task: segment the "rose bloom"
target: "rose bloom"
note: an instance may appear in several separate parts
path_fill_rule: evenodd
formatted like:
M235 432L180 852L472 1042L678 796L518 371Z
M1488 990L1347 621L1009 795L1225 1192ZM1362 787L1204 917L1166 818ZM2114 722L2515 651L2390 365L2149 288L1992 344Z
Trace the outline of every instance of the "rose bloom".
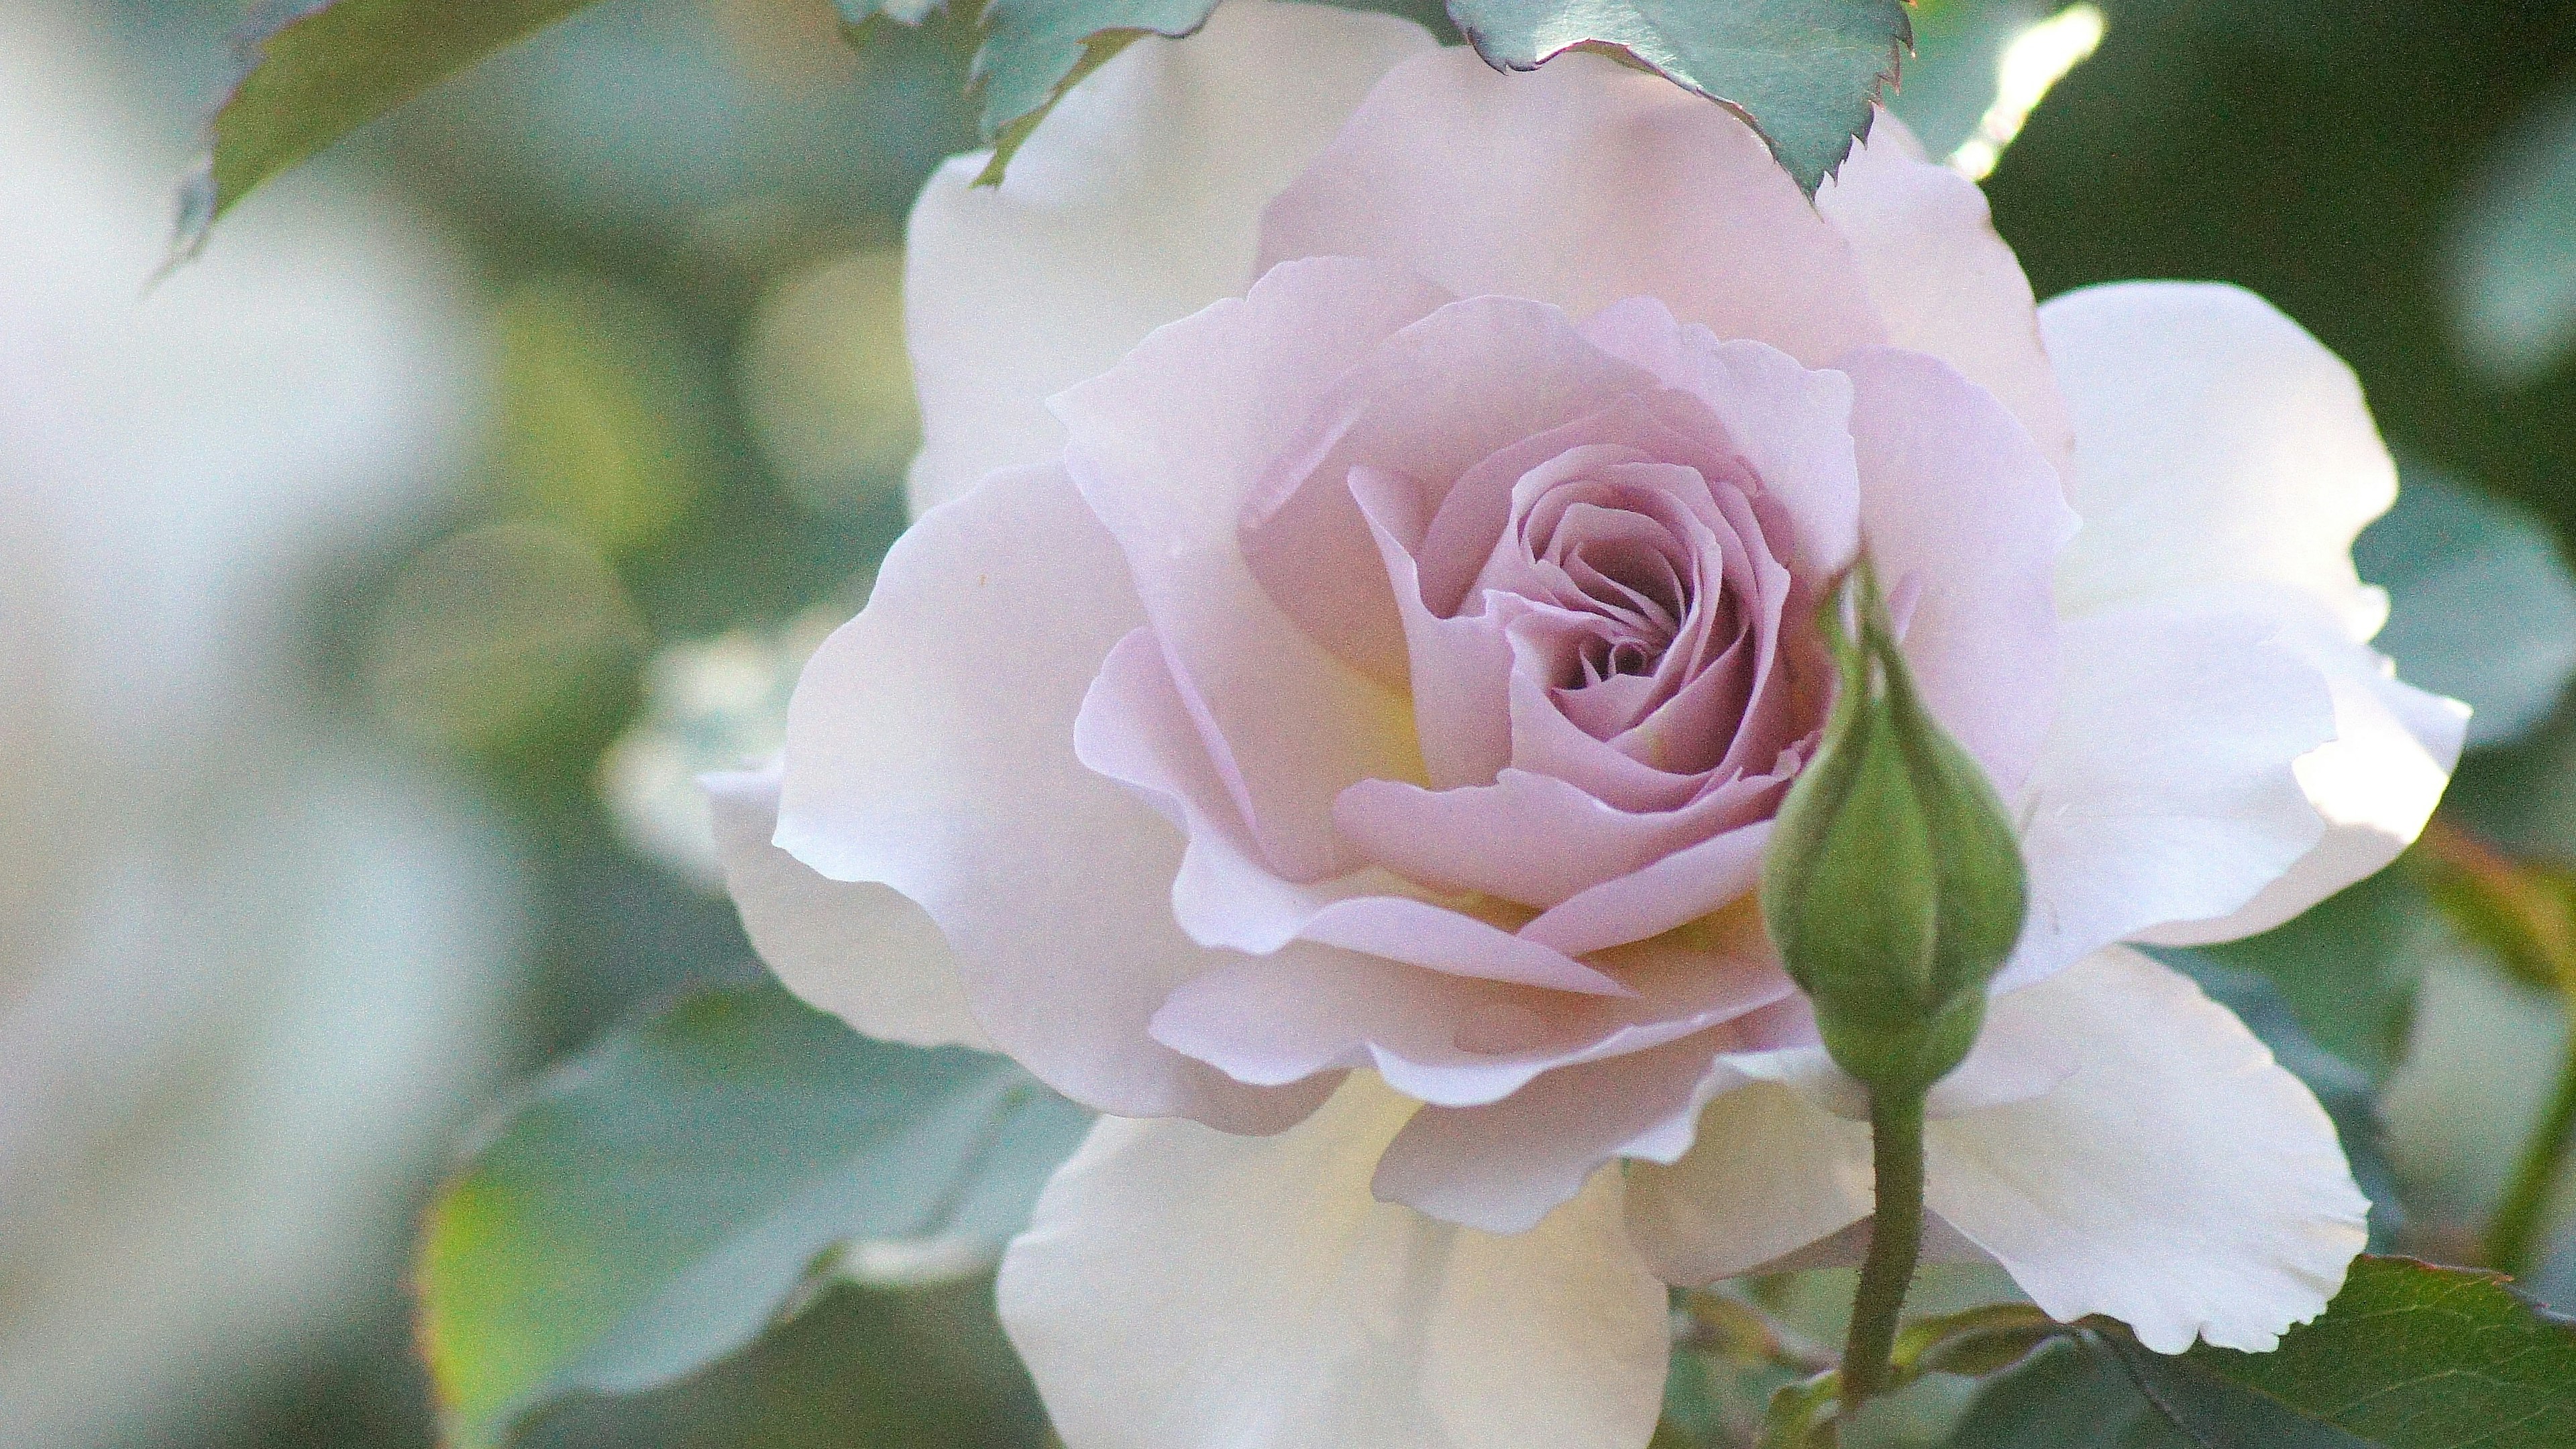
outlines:
M1661 80L1582 52L1507 78L1389 18L1237 0L1188 42L1142 41L1081 86L1036 133L998 190L972 190L973 157L940 171L914 211L907 300L927 437L911 481L920 518L798 685L781 768L714 780L734 889L756 942L792 987L879 1037L992 1045L1107 1117L1054 1181L1001 1269L1001 1310L1070 1446L1644 1445L1667 1363L1666 1287L1848 1255L1873 1207L1864 1105L1768 947L1751 898L1774 812L1816 746L1832 687L1814 612L1860 548L1876 563L1928 705L1988 773L2020 826L2033 907L1975 1055L1933 1093L1928 1141L1932 1247L1997 1261L2052 1315L2112 1314L2154 1348L2263 1347L2325 1305L2364 1239L2364 1203L2321 1108L2232 1015L2126 942L2207 943L2269 927L2386 863L2423 823L2459 750L2465 709L2401 685L2366 644L2387 610L2349 561L2352 537L2394 499L2394 472L2348 369L2263 301L2222 285L2124 283L2034 303L1975 186L1934 165L1887 115L1812 206L1737 118Z

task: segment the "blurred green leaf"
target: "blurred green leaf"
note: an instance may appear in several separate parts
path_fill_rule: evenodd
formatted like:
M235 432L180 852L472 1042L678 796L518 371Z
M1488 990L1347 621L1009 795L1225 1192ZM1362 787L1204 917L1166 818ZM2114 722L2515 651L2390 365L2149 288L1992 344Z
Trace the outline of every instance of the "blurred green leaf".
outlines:
M849 1449L855 1446L898 1446L902 1449L1039 1449L1053 1443L1035 1392L995 1319L991 1277L979 1276L934 1286L898 1290L837 1287L742 1351L647 1393L610 1398L575 1395L530 1415L511 1440L515 1449Z
M370 699L386 719L418 738L519 761L565 753L589 755L634 702L637 669L650 640L632 599L613 569L585 539L541 523L492 524L447 537L420 551L386 582L369 623L361 667Z
M1570 48L1608 50L1744 115L1803 189L1811 193L1839 166L1869 122L1872 104L1893 79L1914 35L1903 0L1451 0L1451 14L1482 56L1499 68L1525 71Z
M234 39L242 73L213 119L207 155L183 191L175 252L183 257L200 249L211 226L253 189L493 51L582 8L592 0L267 0L248 17Z
M2370 1202L2369 1226L2371 1248L2385 1252L2405 1225L2396 1175L2387 1153L2384 1127L2371 1078L2354 1066L2324 1049L2308 1034L2276 987L2264 977L2233 969L2187 951L2158 952L2195 979L2212 999L2232 1010L2271 1051L2276 1061L2310 1088L2333 1122L2358 1185Z
M2463 700L2475 709L2467 730L2471 746L2503 745L2522 738L2551 714L2576 670L2576 583L2548 528L2521 508L2411 467L2394 509L2359 536L2352 551L2362 576L2390 591L2391 615L2375 646L2396 660L2401 677L2418 687Z
M2417 881L2404 869L2389 869L2350 886L2291 921L2256 936L2164 954L2169 961L2192 956L2265 978L2277 989L2308 1033L2328 1052L2362 1069L2375 1081L2384 1081L2402 1054L2416 989L2426 963L2452 944L2448 931Z
M2503 131L2454 224L2447 258L2454 323L2471 361L2495 379L2512 385L2527 382L2551 370L2576 340L2576 85L2564 85Z
M2405 1259L2364 1257L2355 1262L2342 1290L2319 1320L2290 1330L2273 1353L2250 1354L2200 1345L2177 1357L2148 1352L2116 1327L2104 1326L2042 1353L1986 1387L1951 1441L1952 1449L2162 1449L2170 1444L2239 1449L2557 1449L2576 1441L2576 1323L2543 1312L2487 1272L2435 1267Z
M431 1208L420 1259L422 1341L456 1445L496 1445L531 1407L573 1392L628 1394L665 1382L747 1342L817 1273L836 1273L850 1240L961 1241L996 1246L1021 1225L1045 1178L1078 1141L1090 1119L1004 1059L957 1048L923 1050L867 1040L766 982L702 992L636 1029L616 1034L544 1082Z
M712 469L706 454L709 401L677 322L643 294L598 277L577 274L523 283L502 300L498 320L501 348L497 476L503 509L539 519L584 538L605 557L621 559L662 538L702 492Z

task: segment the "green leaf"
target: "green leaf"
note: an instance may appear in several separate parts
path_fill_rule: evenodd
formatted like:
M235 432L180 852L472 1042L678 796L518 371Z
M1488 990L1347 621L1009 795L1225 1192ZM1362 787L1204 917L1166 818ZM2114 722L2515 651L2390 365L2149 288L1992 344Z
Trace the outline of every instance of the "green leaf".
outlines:
M924 1050L870 1041L767 983L702 992L641 1027L613 1036L543 1083L431 1207L420 1257L421 1336L454 1444L495 1445L528 1409L570 1392L631 1393L665 1382L750 1340L847 1241L963 1239L997 1245L1021 1225L1044 1179L1078 1141L1090 1119L1004 1059L957 1048Z
M2552 713L2576 671L2576 581L2547 526L2522 509L2425 471L2409 469L2396 506L2357 539L2353 555L2363 577L2389 590L2392 614L2374 646L2396 659L2400 676L2418 687L2463 700L2474 708L2467 735L2472 747L2508 744L2527 735Z
M2089 1338L2064 1339L2043 1347L2018 1365L1986 1381L1947 1441L1948 1449L2197 1449L2196 1444L2141 1395L2120 1359Z
M511 1437L512 1449L850 1449L860 1445L896 1449L1045 1449L1054 1444L1034 1389L996 1322L991 1277L980 1275L933 1286L882 1290L840 1285L744 1350L647 1393L615 1397L571 1396L527 1417Z
M1217 0L988 0L981 19L986 38L974 57L972 79L984 98L980 125L995 149L977 184L998 184L1011 157L1045 115L1074 86L1130 44L1149 34L1175 38L1195 33L1213 11Z
M2210 997L2236 1014L2273 1054L2277 1062L2311 1089L2333 1122L2358 1185L2371 1203L2369 1218L2371 1248L2386 1251L2405 1224L2395 1172L2387 1154L2386 1133L2371 1079L2356 1067L2322 1048L2305 1030L2277 988L2266 978L2227 967L2191 951L2168 950L2155 953L2193 977Z
M2356 1262L2343 1289L2320 1320L2286 1334L2278 1351L2259 1356L2203 1346L2173 1359L2118 1344L2147 1391L2184 1427L2210 1443L2285 1442L2239 1438L2238 1424L2264 1422L2264 1410L2278 1408L2304 1424L2329 1425L2363 1444L2398 1449L2558 1449L2576 1442L2576 1324L2539 1310L2491 1273L2429 1266L2400 1258L2366 1258Z
M183 190L174 254L184 258L201 248L210 227L252 190L486 55L584 7L592 0L269 0L251 13L234 40L242 71L213 120L207 156Z
M2045 1351L1986 1386L1951 1440L1951 1449L2165 1449L2176 1444L2219 1449L2561 1449L2576 1441L2576 1324L2538 1309L2490 1273L2430 1266L2405 1259L2365 1257L2356 1261L2340 1294L2316 1322L2288 1331L2277 1351L2258 1355L2200 1346L2175 1357L2151 1353L2116 1328L2096 1329ZM2147 1423L2147 1414L2164 1421L2164 1433Z
M1747 119L1802 188L1811 193L1837 168L1868 125L1872 104L1896 77L1900 60L1912 41L1912 24L1903 0L1451 0L1450 11L1478 53L1499 69L1528 70L1569 49L1592 49L1614 53L1732 109Z

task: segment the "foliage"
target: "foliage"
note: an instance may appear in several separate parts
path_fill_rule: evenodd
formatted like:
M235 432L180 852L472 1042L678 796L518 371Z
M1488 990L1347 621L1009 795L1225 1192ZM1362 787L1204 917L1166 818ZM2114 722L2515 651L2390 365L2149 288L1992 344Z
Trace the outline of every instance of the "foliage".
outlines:
M2165 1449L2166 1445L2225 1449L2534 1449L2576 1442L2576 1324L2537 1309L2493 1275L2388 1257L2357 1260L2340 1294L2316 1322L2291 1330L2275 1352L2257 1355L2200 1346L2173 1358L2146 1351L2114 1325L2091 1325L1987 1386L1950 1443L1953 1449Z
M183 256L202 246L210 227L256 187L422 92L479 58L581 8L591 0L480 0L458 5L439 0L270 0L251 15L235 39L241 74L212 121L207 157L184 191L176 247Z
M2576 581L2550 535L2526 510L2464 488L2438 473L2410 467L2395 507L2357 539L2353 552L2359 572L2391 593L2391 619L2374 644L2397 661L2401 676L2421 688L2463 700L2473 707L2468 739L2472 748L2508 744L2529 734L2557 705L2576 666Z
M1609 52L1736 111L1752 124L1802 187L1811 193L1842 162L1912 42L1904 0L1543 0L1453 0L1448 10L1458 28L1497 69L1529 70L1572 48ZM585 0L270 0L239 32L240 77L214 118L204 165L184 192L176 249L185 256L202 246L211 226L253 189L487 55L594 2ZM1218 0L982 0L971 83L981 92L981 127L994 152L979 180L998 183L1016 149L1075 84L1143 36L1185 37L1203 26ZM921 25L945 0L837 0L849 34L863 44L879 19ZM1353 0L1351 6L1434 20L1423 0Z
M531 1407L572 1392L630 1393L655 1386L736 1348L792 1306L800 1287L854 1271L903 1277L901 1258L974 1270L1024 1221L1038 1189L1090 1120L1003 1059L957 1048L922 1050L866 1040L767 983L701 992L635 1029L615 1035L546 1080L440 1196L429 1216L420 1265L422 1338L456 1445L496 1444Z

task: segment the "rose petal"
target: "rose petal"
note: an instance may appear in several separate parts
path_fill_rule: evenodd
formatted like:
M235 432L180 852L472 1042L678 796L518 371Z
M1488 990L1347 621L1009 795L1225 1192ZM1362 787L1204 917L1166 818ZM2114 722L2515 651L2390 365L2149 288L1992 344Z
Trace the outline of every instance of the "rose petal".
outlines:
M1674 852L1638 870L1589 887L1546 911L1522 930L1524 936L1575 956L1677 928L1746 895L1758 882L1761 858L1772 824L1766 819L1725 832Z
M1662 81L1589 54L1563 54L1533 73L1499 76L1463 47L1409 59L1389 72L1327 149L1264 211L1261 265L1316 255L1372 256L1404 265L1464 296L1495 294L1553 302L1581 316L1634 295L1659 297L1683 320L1710 326L1720 337L1760 339L1813 366L1885 336L1851 252L1740 120Z
M1695 1146L1671 1166L1640 1164L1629 1169L1628 1224L1632 1239L1658 1278L1681 1285L1706 1284L1768 1264L1870 1216L1874 1203L1869 1127L1825 1111L1785 1085L1757 1081L1717 1095L1698 1117Z
M1424 594L1438 614L1454 607L1445 594L1472 578L1494 533L1464 529L1475 550L1427 542L1413 526L1444 527L1433 515L1447 504L1453 486L1493 455L1594 416L1632 396L1647 400L1660 391L1651 375L1594 347L1555 306L1510 297L1482 296L1451 302L1386 340L1307 406L1282 410L1281 418L1299 427L1295 441L1275 448L1261 485L1244 500L1240 524L1244 554L1271 597L1318 642L1372 676L1398 687L1408 678L1404 642L1387 588L1375 578L1380 556L1348 481L1359 467L1408 480L1421 492L1409 509L1384 500L1377 515L1410 549L1430 547ZM1497 468L1471 496L1489 500L1491 529L1499 532L1516 472ZM1572 442L1551 440L1522 465L1531 467Z
M1060 469L1003 472L916 523L885 558L869 608L834 634L809 663L790 704L778 845L826 878L887 883L926 909L953 947L975 1015L998 1045L1059 1091L1107 1112L1194 1116L1238 1130L1274 1130L1311 1109L1319 1092L1260 1093L1151 1041L1145 1025L1170 988L1224 957L1192 943L1173 922L1169 895L1183 842L1149 806L1074 758L1073 726L1084 692L1110 646L1143 619L1121 556Z
M1372 1184L1381 1199L1404 1202L1445 1220L1499 1232L1524 1231L1580 1190L1600 1167L1618 1157L1671 1165L1693 1146L1701 1110L1718 1094L1743 1087L1748 1079L1732 1065L1768 1053L1762 1044L1784 1035L1812 1039L1812 1015L1775 971L1746 971L1738 978L1746 989L1724 1021L1708 1030L1645 1050L1582 1060L1544 1074L1505 1099L1467 1106L1426 1105L1389 1146Z
M2214 1345L2261 1353L2275 1346L2281 1331L2322 1311L2366 1240L2366 1201L2352 1180L2332 1124L2314 1098L2231 1013L2209 1001L2188 979L2129 950L2115 948L2068 972L2083 988L2052 993L2065 1034L2085 1043L2085 1065L2044 1097L1928 1125L1928 1205L2002 1263L2041 1309L2062 1321L2102 1312L2128 1323L2149 1349L2178 1354L2198 1336Z
M2067 491L2085 526L2060 563L2061 598L2068 613L2245 584L2280 584L2303 590L2327 606L2355 642L2374 636L2387 614L2384 592L2360 583L2349 554L2352 540L2395 499L2396 473L2349 368L2295 323L2253 294L2225 284L2118 283L2065 293L2041 308L2041 324L2077 429L2077 460Z
M1362 781L1336 800L1335 820L1343 835L1370 859L1416 881L1457 890L1478 891L1535 907L1554 907L1593 887L1626 877L1728 828L1731 823L1777 801L1778 788L1756 783L1718 789L1676 811L1642 815L1616 809L1559 779L1506 768L1492 785L1433 792L1402 782Z
M1355 1078L1312 1120L1273 1139L1233 1138L1189 1123L1104 1121L1041 1197L1031 1228L1008 1249L997 1288L1003 1320L1070 1449L1293 1449L1471 1444L1499 1449L1636 1449L1654 1430L1669 1351L1665 1289L1640 1266L1621 1229L1619 1176L1607 1173L1530 1233L1505 1238L1447 1225L1369 1196L1369 1172L1412 1106L1368 1078Z
M2034 981L2107 945L2171 922L2223 917L2250 901L2317 844L2325 827L2300 786L2294 763L2334 735L2333 704L2325 682L2267 617L2140 605L2071 620L2066 627L2057 717L2018 808L2029 875L2030 920L2000 987Z
M1363 778L1420 779L1409 708L1402 694L1330 654L1284 614L1247 567L1237 535L1245 497L1321 391L1380 341L1441 304L1442 295L1381 264L1321 258L1274 270L1239 301L1222 302L1158 332L1114 368L1052 400L1068 431L1065 462L1096 515L1121 544L1155 633L1204 713L1203 730L1241 782L1251 832L1271 867L1290 880L1313 881L1356 866L1331 834L1332 796ZM1344 586L1358 588L1376 571L1374 558Z
M1977 184L1927 159L1901 122L1884 108L1875 110L1869 136L1815 194L1816 208L1850 244L1892 345L1936 356L1996 396L2018 419L2053 467L2066 472L2074 447L2073 426L2041 337L2032 290L2013 252L1993 229L1986 199Z
M1176 989L1152 1025L1157 1039L1248 1082L1273 1085L1336 1070L1374 1066L1390 1084L1420 1100L1453 1108L1506 1099L1549 1071L1580 1063L1646 1051L1774 1004L1792 993L1785 977L1768 961L1749 954L1648 946L1617 953L1620 975L1638 988L1629 996L1577 995L1441 974L1355 952L1313 952L1221 966Z
M960 493L994 468L1052 461L1064 434L1041 404L1052 393L1106 370L1154 329L1246 288L1255 276L1257 211L1307 165L1389 65L1432 46L1422 29L1403 20L1259 0L1231 0L1185 43L1149 37L1131 45L1072 91L1023 144L999 188L975 188L983 154L952 159L926 185L911 218L904 306L925 435L909 489L915 515Z
M2328 896L2386 867L2417 836L2440 799L2464 742L2468 706L2409 687L2392 676L2390 662L2365 646L2351 643L2320 605L2287 606L2275 610L2293 617L2282 638L2322 674L2333 700L2334 739L2295 761L2298 785L2327 826L2320 842L2252 900L2221 918L2163 925L2140 938L2154 943L2182 945L2234 939L2282 924Z
M1807 368L1776 348L1758 341L1721 340L1707 328L1682 324L1659 299L1635 296L1609 305L1582 323L1582 335L1607 352L1648 371L1665 385L1696 396L1710 408L1770 494L1781 501L1795 525L1797 567L1810 578L1830 577L1848 565L1859 541L1859 482L1850 429L1852 384L1839 370Z
M1173 916L1200 945L1268 955L1300 940L1358 950L1461 976L1591 994L1625 996L1629 990L1593 968L1478 918L1410 895L1417 887L1378 870L1310 884L1286 881L1263 862L1182 700L1183 692L1151 630L1139 628L1112 650L1087 696L1074 729L1077 756L1104 777L1134 787L1186 833L1188 845L1171 889Z
M1929 709L1986 770L2006 799L2019 787L2049 727L2058 642L2052 570L2078 520L2066 506L2058 475L2019 424L1998 402L1945 364L1919 353L1870 348L1841 360L1855 387L1852 424L1862 483L1862 533L1881 578L1891 591L1918 590L1905 626L1905 650Z
M829 880L773 844L783 770L775 761L760 770L704 775L727 886L756 952L792 991L871 1037L926 1047L950 1044L995 1049L971 1014L957 963L935 923L914 903L887 885Z

